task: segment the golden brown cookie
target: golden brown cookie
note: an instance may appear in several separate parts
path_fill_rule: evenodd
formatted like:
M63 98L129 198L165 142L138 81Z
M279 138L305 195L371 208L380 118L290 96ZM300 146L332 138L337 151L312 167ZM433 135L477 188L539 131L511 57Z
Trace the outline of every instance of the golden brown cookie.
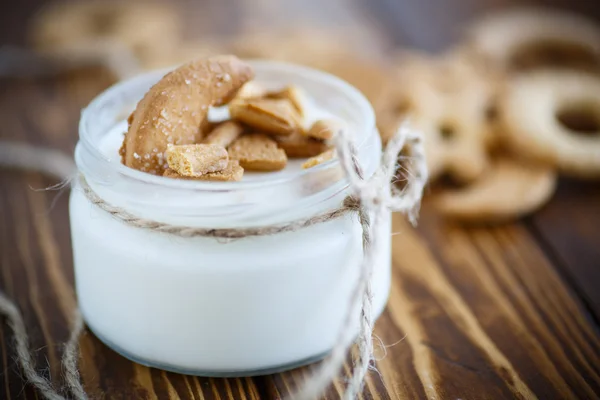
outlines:
M557 10L541 8L522 8L495 13L476 21L468 31L468 43L493 63L511 71L528 70L541 67L573 67L600 71L600 25L583 16Z
M267 135L257 133L253 133L241 137L232 143L228 149L229 155L231 159L239 160L240 165L245 169L255 171L275 171L283 169L287 164L287 157L284 151L278 148L277 143Z
M335 149L331 149L314 157L309 158L307 161L302 164L302 168L305 169L311 168L318 165L333 159L335 156Z
M203 139L203 143L208 144L213 144L221 146L226 148L234 141L243 133L244 129L240 124L234 121L226 121L213 128L207 136Z
M271 134L286 136L301 128L301 121L299 116L290 102L286 100L268 99L261 98L232 102L229 106L229 111L232 119L243 123L249 126Z
M187 145L169 145L165 153L168 165L170 169L183 176L194 177L209 173L221 171L227 167L229 159L226 149L222 146L214 144L191 144Z
M305 136L299 132L295 132L289 136L280 136L275 138L280 148L283 149L289 158L301 158L318 156L320 154L328 150L331 147L324 141L311 138Z
M305 95L303 91L298 86L290 85L280 90L269 92L265 94L265 97L271 99L281 99L288 100L293 107L297 113L301 118L305 116Z
M554 165L563 172L584 177L600 177L600 77L579 72L555 71L541 71L518 76L509 82L500 102L500 115L502 127L508 143L513 151L533 159Z
M504 157L495 160L490 170L476 181L466 187L455 190L448 190L437 194L434 200L435 207L447 217L463 221L484 223L485 222L497 222L515 219L532 212L544 205L551 197L554 192L556 184L556 175L550 167L524 163L510 158Z
M124 140L124 164L132 168L158 175L162 175L167 166L164 154L168 144L190 144L199 142L202 134L201 127L205 120L209 107L222 105L230 101L242 85L253 77L253 70L249 65L232 56L218 56L196 60L184 65L169 73L150 89L139 103L134 113L133 119Z
M339 121L330 119L324 120L319 120L314 123L307 131L303 132L306 136L322 140L327 140L332 139L337 132L343 128L343 124Z
M486 113L493 95L493 88L475 60L470 59L468 55L459 51L453 51L437 59L425 55L409 54L400 60L390 88L387 93L387 105L381 107L378 112L380 130L385 141L395 133L401 123L407 117L412 128L419 131L423 134L430 177L431 181L444 174L448 174L457 182L468 182L474 180L485 171L488 165L487 153L490 141L490 131Z
M223 182L234 181L239 181L243 178L244 169L239 164L238 160L229 160L228 164L223 170L216 172L208 173L193 177L180 175L175 171L169 168L164 171L163 176L170 178L191 180L212 181L219 181Z
M255 81L250 81L245 84L242 87L238 92L234 101L241 100L264 97L269 91L261 84Z

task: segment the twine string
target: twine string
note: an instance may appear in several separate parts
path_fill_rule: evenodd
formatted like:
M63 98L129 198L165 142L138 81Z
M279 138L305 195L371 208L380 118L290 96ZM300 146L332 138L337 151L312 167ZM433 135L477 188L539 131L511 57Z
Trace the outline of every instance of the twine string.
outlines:
M372 333L374 320L372 312L372 294L371 280L374 266L380 247L381 237L376 228L383 223L388 211L406 212L414 224L427 176L421 137L403 124L385 149L381 164L371 178L366 179L358 159L356 148L347 131L339 131L336 140L336 150L344 173L349 183L350 193L340 208L306 219L280 225L235 229L216 229L176 226L140 218L123 209L110 204L97 195L81 175L79 181L84 194L90 202L122 222L133 227L185 237L199 236L231 239L275 234L294 231L340 217L349 213L357 213L362 229L363 257L359 265L359 275L348 300L348 307L331 353L320 365L317 372L291 397L302 400L313 400L321 395L340 371L354 338L353 328L358 317L359 332L357 338L358 358L354 363L344 399L355 399L361 391L364 380L373 359ZM74 170L72 161L59 153L54 153L50 150L0 142L0 165L35 170L69 180ZM35 371L23 319L15 304L0 290L0 314L5 316L16 338L17 356L28 382L35 386L45 398L52 400L65 399L52 385L50 381ZM63 354L62 363L66 385L75 399L84 400L87 396L82 385L77 364L78 356L78 339L85 326L79 310L75 310L74 324ZM411 155L412 166L410 179L406 187L401 190L394 187L392 183L396 170L399 154L406 144Z
M97 207L110 214L115 218L133 227L169 234L181 237L210 237L224 239L238 239L248 237L264 236L296 231L314 225L335 219L352 212L358 211L359 206L355 199L350 197L345 199L341 207L309 218L290 222L285 224L243 228L223 228L219 229L211 228L178 226L139 217L120 207L112 205L103 199L93 190L84 177L79 175L79 184L86 198Z
M380 166L369 180L364 179L354 143L347 137L348 133L343 131L339 132L336 138L336 150L344 173L349 182L350 194L361 204L358 214L363 232L363 257L360 264L360 274L352 292L345 318L330 356L323 362L315 373L293 397L302 400L316 399L324 392L343 366L348 351L353 341L353 327L356 316L360 311L359 331L356 341L359 352L358 358L354 363L353 369L344 395L344 399L355 399L362 390L364 379L374 357L372 335L374 320L372 309L372 290L371 283L374 265L380 248L380 236L375 229L380 226L389 211L406 212L414 224L427 176L423 147L420 135L412 131L405 122L389 142L384 152ZM413 159L413 175L407 186L402 190L397 190L392 183L397 167L397 160L406 143Z
M37 372L35 366L28 343L29 339L22 315L13 301L8 298L1 290L0 293L0 314L4 315L14 335L16 355L22 370L28 383L34 386L47 400L66 400L63 396L54 389L51 381ZM75 329L73 332L79 334Z

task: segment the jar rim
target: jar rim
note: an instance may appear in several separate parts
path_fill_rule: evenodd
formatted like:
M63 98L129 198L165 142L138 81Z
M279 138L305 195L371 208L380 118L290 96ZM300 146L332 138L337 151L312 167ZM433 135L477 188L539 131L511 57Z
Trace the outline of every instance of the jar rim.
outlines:
M116 97L128 88L156 76L156 82L165 74L174 69L168 68L142 74L130 79L115 84L96 96L82 112L79 124L79 142L76 149L76 157L77 165L81 168L77 155L82 145L91 156L102 164L127 178L143 183L155 185L167 188L213 191L227 191L259 188L285 184L312 174L316 174L326 169L339 167L339 160L335 158L314 167L297 171L292 174L256 181L224 182L213 182L194 180L172 179L143 172L126 166L121 163L116 163L100 150L99 146L93 142L92 136L88 130L88 123L95 117L99 109L108 99ZM369 132L376 135L375 116L373 108L364 95L356 88L344 80L326 72L308 67L286 62L263 60L247 60L255 70L276 69L303 76L313 81L322 83L335 88L357 106L362 113L360 120L359 132ZM357 144L358 149L369 139L369 135L364 135Z

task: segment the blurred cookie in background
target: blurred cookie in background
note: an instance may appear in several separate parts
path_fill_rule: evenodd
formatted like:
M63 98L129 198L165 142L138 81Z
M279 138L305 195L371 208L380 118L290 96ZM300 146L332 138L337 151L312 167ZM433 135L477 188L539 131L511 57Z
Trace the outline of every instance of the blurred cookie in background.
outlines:
M51 3L42 9L32 18L29 28L29 38L33 48L43 54L63 58L66 62L83 61L96 58L102 63L122 71L117 71L119 75L133 75L138 72L137 66L151 61L177 47L181 40L181 22L176 8L167 3L102 1L95 0L90 2L67 2Z
M443 215L472 222L507 221L534 211L550 198L555 186L556 171L573 176L597 177L600 152L597 148L600 131L600 91L594 75L600 72L600 26L584 17L549 9L515 9L488 15L476 20L468 27L463 41L437 55L408 50L389 50L385 41L366 28L350 31L341 27L322 29L306 25L278 26L274 23L247 23L242 21L225 36L211 34L192 40L184 39L181 30L183 24L172 3L131 3L101 2L97 0L89 3L56 3L44 8L32 21L30 38L36 49L66 60L87 59L101 61L122 78L143 71L175 66L191 59L214 54L233 53L243 58L276 60L304 65L331 73L357 87L373 104L382 141L387 142L407 118L423 134L432 188L431 198ZM462 187L458 191L445 189L439 182L446 177ZM265 3L264 13L274 11ZM410 161L410 155L404 155L403 161ZM582 123L587 133L580 134ZM251 9L256 3L246 3Z
M434 207L447 218L464 222L477 223L496 223L509 221L529 214L540 208L551 198L556 186L556 174L551 167L524 162L511 157L495 157L489 170L475 181L468 185L454 189L439 189L433 197Z
M566 175L587 178L600 178L600 76L577 71L555 71L547 70L527 73L511 79L503 93L500 103L500 114L502 129L506 142L514 152L528 158L551 165Z
M498 67L511 72L525 71L543 67L579 69L588 71L593 70L600 72L600 28L597 23L580 15L558 10L543 8L517 8L487 15L474 22L467 32L467 43Z
M306 27L297 27L286 31L272 32L258 32L239 35L232 39L230 48L233 53L245 58L264 58L295 63L326 71L347 81L359 89L373 103L377 100L381 92L388 82L388 73L381 43L374 43L369 50L358 44L353 47L352 43L361 43L357 40L352 40L353 34L342 30L329 31Z
M174 46L159 53L149 54L140 61L140 68L147 71L176 66L197 58L231 53L231 49L227 43L217 38L210 38L194 41L184 41Z
M598 24L581 16L550 9L515 9L489 15L475 21L468 30L464 41L440 56L404 51L392 61L394 70L377 104L378 122L384 141L392 135L404 118L409 118L414 128L423 133L432 187L430 199L443 216L457 220L483 223L509 221L536 211L552 197L558 173L576 177L595 178L600 176L600 33ZM459 188L449 189L441 178L447 178Z
M392 82L382 94L377 107L379 124L384 141L393 135L402 121L408 117L412 127L423 135L431 181L447 173L458 182L469 182L474 180L485 171L488 165L487 152L492 143L491 132L486 113L493 96L493 85L475 59L459 49L454 49L439 57L420 53L403 52L396 59Z

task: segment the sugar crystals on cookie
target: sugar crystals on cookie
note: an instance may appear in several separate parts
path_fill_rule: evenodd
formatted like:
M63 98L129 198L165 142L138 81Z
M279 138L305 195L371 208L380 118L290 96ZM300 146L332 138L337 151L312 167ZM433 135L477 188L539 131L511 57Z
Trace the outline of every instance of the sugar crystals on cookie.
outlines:
M143 99L139 102L124 140L123 151L123 162L129 167L153 174L161 175L168 166L164 157L168 144L179 145L199 143L202 135L200 127L205 120L209 107L226 104L234 97L241 86L253 77L254 73L249 65L233 56L217 56L197 60L182 66L167 74L147 92Z
M333 118L319 119L324 113L311 107L312 101L302 89L294 85L287 85L280 89L268 89L260 83L251 80L254 74L250 66L232 56L217 56L198 60L178 68L166 75L148 91L128 120L128 129L119 152L125 165L146 172L170 178L209 181L240 181L246 171L268 172L283 170L288 164L288 158L310 158L301 167L307 168L332 159L334 155L329 142L343 126L343 122ZM218 122L208 118L209 107L227 106L229 116Z

